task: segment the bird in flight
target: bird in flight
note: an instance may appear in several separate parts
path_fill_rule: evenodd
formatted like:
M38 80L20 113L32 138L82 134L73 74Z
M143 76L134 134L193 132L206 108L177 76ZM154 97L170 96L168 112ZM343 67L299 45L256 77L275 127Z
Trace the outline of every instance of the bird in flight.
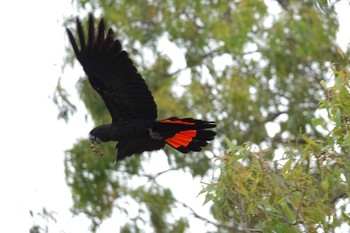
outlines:
M157 120L157 106L151 93L142 77L138 72L125 50L123 50L119 40L115 38L113 30L109 29L106 33L104 20L102 18L97 28L95 28L94 17L90 13L88 21L88 32L85 36L82 24L78 17L76 19L77 32L76 39L71 30L67 28L67 33L71 44L77 59L83 68L93 89L99 93L108 109L112 119L112 123L98 126L91 130L89 134L89 140L94 144L111 141L118 141L116 146L117 154L116 160L119 161L134 154L139 154L145 151L150 151L162 149L166 144L183 153L188 153L192 151L201 151L203 147L207 145L209 141L213 140L216 133L210 129L216 127L215 122L194 119L173 117L162 120Z

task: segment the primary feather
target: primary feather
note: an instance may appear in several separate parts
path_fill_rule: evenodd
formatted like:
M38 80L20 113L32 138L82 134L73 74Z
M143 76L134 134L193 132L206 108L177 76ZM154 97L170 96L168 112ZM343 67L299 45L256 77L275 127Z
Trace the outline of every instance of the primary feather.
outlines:
M105 35L105 24L103 19L100 21L96 36L93 16L89 15L87 42L86 41L83 28L79 19L76 20L79 46L72 33L68 28L67 32L75 54L81 64L89 79L91 85L100 95L104 101L112 117L113 122L120 120L137 119L139 118L153 120L157 119L157 107L152 95L147 86L144 80L138 72L128 55L123 49L119 40L114 39L114 33L112 29L108 30L107 35Z

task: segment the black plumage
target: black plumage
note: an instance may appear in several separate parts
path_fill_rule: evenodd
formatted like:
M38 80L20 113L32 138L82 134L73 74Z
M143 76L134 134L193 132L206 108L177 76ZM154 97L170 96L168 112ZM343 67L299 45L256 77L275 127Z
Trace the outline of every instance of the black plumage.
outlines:
M122 48L120 41L114 38L114 31L110 29L105 33L106 30L103 18L99 23L96 34L94 19L90 13L88 23L87 41L79 18L76 19L77 31L77 41L71 31L67 28L67 33L76 57L81 64L88 77L90 84L99 94L102 98L112 118L112 123L95 127L90 133L90 141L97 143L111 141L118 141L117 150L117 161L129 156L146 151L158 150L164 147L166 143L185 154L191 151L199 151L209 143L207 141L213 140L216 133L209 129L217 126L212 122L198 120L187 118L181 119L174 117L165 120L157 121L157 106L149 89L126 52Z

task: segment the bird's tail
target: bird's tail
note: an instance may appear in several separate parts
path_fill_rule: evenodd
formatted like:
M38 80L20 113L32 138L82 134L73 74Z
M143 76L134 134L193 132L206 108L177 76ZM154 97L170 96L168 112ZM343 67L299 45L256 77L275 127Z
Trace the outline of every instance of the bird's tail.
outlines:
M194 118L186 118L180 119L176 117L173 117L157 122L156 126L153 130L161 136L165 141L165 142L175 149L183 153L188 153L191 151L201 151L202 147L207 146L208 142L214 139L216 132L209 129L216 127L214 122L192 119Z

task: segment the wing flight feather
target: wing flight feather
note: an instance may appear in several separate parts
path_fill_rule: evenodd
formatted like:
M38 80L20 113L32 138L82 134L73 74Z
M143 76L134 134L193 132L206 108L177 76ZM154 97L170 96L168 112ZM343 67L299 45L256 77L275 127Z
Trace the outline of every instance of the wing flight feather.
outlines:
M126 51L123 50L120 41L115 39L113 30L109 29L105 35L105 24L102 18L99 24L96 36L95 29L94 17L90 14L88 22L88 33L86 42L83 28L79 19L76 19L78 44L72 32L67 28L68 36L75 54L77 58L83 67L87 75L91 85L100 95L104 101L111 115L113 122L121 120L138 119L148 119L153 120L157 118L157 107L152 95L144 80L133 64Z

